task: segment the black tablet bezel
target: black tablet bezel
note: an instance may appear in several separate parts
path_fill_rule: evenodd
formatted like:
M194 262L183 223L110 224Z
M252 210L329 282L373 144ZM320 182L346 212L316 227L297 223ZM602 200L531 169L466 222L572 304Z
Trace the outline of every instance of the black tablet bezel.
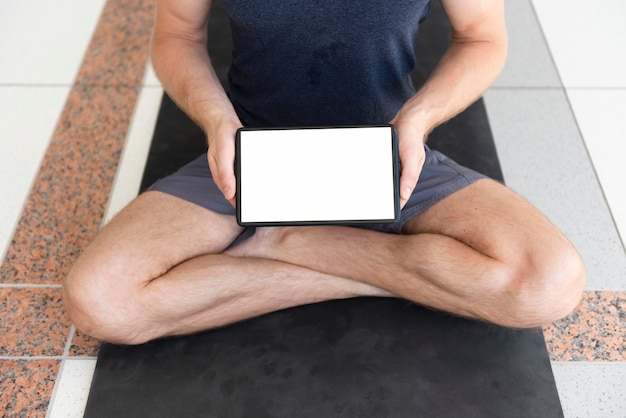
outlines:
M398 138L395 126L390 124L382 125L366 125L332 126L295 127L259 128L242 127L237 130L235 141L235 164L236 186L236 218L239 225L245 227L270 226L296 226L319 225L352 225L382 223L392 223L397 222L400 218L400 205L399 182L400 171L399 167L398 144ZM386 127L390 128L391 140L394 199L394 211L395 217L386 219L351 219L329 220L287 221L247 222L242 222L241 217L241 160L240 156L241 144L241 132L247 131L290 130L317 129L348 129L371 128L374 127Z

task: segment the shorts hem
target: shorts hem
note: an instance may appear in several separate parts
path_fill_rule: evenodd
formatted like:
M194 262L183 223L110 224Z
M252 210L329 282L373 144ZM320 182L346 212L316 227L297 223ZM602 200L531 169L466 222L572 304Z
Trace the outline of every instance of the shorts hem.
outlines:
M398 233L400 233L405 224L411 219L426 210L430 207L458 191L468 186L485 177L478 176L474 177L468 177L464 176L455 180L455 181L448 185L437 193L426 200L421 202L417 205L413 206L405 211L401 212L400 220L398 222Z

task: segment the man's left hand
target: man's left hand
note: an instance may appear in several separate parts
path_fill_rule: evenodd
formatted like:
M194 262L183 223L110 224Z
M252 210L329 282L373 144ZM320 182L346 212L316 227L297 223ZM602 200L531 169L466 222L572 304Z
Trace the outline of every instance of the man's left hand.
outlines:
M398 135L398 148L401 167L400 186L400 199L402 209L410 197L416 185L425 161L425 153L424 142L426 134L419 125L399 113L390 123L396 127Z

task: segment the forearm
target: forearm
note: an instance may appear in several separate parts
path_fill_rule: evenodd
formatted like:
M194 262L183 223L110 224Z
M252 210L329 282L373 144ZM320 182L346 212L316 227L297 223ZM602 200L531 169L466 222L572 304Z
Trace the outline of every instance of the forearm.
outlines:
M186 114L191 118L207 133L224 120L231 120L238 123L238 118L213 68L206 50L204 39L193 40L166 34L155 33L152 42L152 61L155 71L167 93Z
M242 125L213 68L206 47L206 19L202 18L195 21L190 18L184 23L177 22L177 10L168 14L163 12L160 26L158 17L152 41L152 59L155 70L168 94L186 114L192 118L206 133L208 148L208 163L215 182L226 198L234 205L235 186L234 165L235 154L234 145L236 131ZM206 9L186 11L191 16L207 14L211 3L205 3ZM179 4L175 2L173 7L171 4L164 4L174 8Z
M471 42L453 41L445 54L427 81L407 103L401 109L400 114L420 126L420 130L426 135L436 127L458 114L480 97L494 81L500 72L504 64L506 56L506 39L498 41Z

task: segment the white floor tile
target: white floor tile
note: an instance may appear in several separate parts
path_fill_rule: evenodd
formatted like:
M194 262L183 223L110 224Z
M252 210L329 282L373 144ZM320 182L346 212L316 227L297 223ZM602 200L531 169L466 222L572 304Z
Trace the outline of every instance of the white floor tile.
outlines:
M552 364L554 374L561 402L563 407L565 418L583 417L598 418L626 418L626 392L623 387L626 380L626 363L597 363L575 362L558 362Z
M157 77L153 67L150 61L149 59L146 67L146 71L144 75L143 84L145 86L161 86L161 84Z
M0 256L4 255L7 246L34 178L47 147L69 92L69 87L0 87L0 172L0 194L2 202L0 206Z
M506 65L501 75L496 81L493 86L518 87L560 87L560 80L530 1L531 0L508 0L505 5L506 19L509 47Z
M587 268L587 290L626 290L626 260L621 242L566 97L563 91L551 89L544 90L496 89L488 92L484 97L506 183L536 206L563 231L581 253Z
M626 24L626 0L604 0L597 2L591 2L584 0L533 0L534 6L564 85L568 87L626 87Z
M624 126L624 117L626 113L626 90L577 90L569 89L568 94L573 110L610 208L623 240L626 239L626 166L624 162L626 158L626 130Z
M105 0L58 0L54 1L20 0L20 1L0 1L0 26L2 34L0 38L0 84L69 84L73 82L87 46L90 40Z
M96 360L92 359L69 359L64 360L57 380L52 400L48 410L47 418L78 418L83 417L96 364Z
M142 179L143 173L153 134L163 93L161 87L143 87L139 97L121 158L104 219L104 224L108 221L133 199L137 196Z

